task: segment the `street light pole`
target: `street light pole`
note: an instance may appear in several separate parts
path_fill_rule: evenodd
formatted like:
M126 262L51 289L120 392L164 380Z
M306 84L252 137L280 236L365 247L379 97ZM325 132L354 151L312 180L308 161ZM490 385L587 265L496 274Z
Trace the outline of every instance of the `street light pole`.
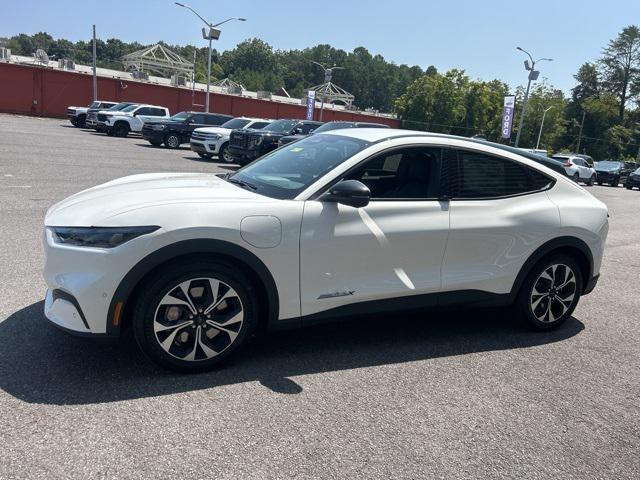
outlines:
M524 121L528 100L532 81L537 80L540 72L535 70L535 66L537 62L544 61L553 61L553 59L547 58L542 58L534 61L530 53L520 47L515 47L520 51L524 52L528 56L531 61L531 66L528 61L525 61L525 68L529 71L527 88L523 102L523 105L520 118L518 132L516 138L515 145L516 149L518 147L522 131L524 125Z
M204 27L202 31L203 38L209 40L208 51L207 83L206 94L205 109L206 113L210 113L210 94L211 72L212 45L212 41L219 39L221 32L216 27L233 20L246 21L246 18L236 17L232 17L216 24L207 21L192 8L191 6L177 2L173 2L178 6L185 8L193 12L208 28L208 33ZM195 64L194 66L194 80L195 78Z
M540 128L537 142L536 146L536 150L538 150L540 144L541 138L542 133L546 115L548 111L556 107L552 106L551 106L544 110Z

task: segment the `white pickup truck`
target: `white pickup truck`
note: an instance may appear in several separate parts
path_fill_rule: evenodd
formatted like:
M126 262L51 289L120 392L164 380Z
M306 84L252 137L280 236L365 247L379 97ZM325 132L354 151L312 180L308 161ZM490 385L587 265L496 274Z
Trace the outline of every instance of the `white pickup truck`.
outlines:
M85 128L85 123L87 118L87 114L89 109L106 109L110 108L119 102L105 101L98 100L93 102L89 105L85 107L71 106L67 107L67 116L74 127Z
M169 109L165 107L143 104L134 104L120 111L111 112L107 111L99 112L97 122L98 122L97 129L106 133L111 136L121 137L125 137L131 132L140 133L145 121L155 121L170 118Z

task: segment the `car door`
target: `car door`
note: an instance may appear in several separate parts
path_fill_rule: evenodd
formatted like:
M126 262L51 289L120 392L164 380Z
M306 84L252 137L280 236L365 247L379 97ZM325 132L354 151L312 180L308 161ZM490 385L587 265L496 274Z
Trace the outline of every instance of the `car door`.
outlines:
M545 190L555 181L538 171L512 159L473 150L448 149L444 151L443 171L450 187L450 231L442 268L442 300L446 302L449 297L464 294L502 294L509 293L520 268L533 252L556 233L560 227L559 209L550 201Z
M197 128L205 127L209 125L207 125L205 116L201 114L194 114L187 120L186 124L186 128L185 135L187 139L191 136L192 132Z
M301 310L304 318L354 304L365 309L369 301L398 298L406 305L411 302L434 305L437 293L441 287L441 265L449 229L448 201L438 201L441 150L438 146L396 148L373 156L345 175L344 179L356 179L366 184L372 191L371 202L365 208L355 208L340 204L313 200L305 202L300 243L300 268Z

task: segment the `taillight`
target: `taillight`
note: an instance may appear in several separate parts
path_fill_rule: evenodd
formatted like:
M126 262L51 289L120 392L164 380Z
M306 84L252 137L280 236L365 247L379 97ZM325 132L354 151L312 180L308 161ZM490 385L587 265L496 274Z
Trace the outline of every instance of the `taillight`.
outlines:
M565 167L569 167L573 166L573 162L572 164L571 160L566 160L564 164L562 165Z

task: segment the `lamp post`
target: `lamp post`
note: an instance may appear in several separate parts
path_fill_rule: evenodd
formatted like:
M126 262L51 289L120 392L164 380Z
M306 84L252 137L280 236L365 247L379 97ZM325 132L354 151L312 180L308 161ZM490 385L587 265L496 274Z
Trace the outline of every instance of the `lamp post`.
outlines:
M534 61L530 53L520 47L515 47L524 53L529 57L531 64L526 59L524 63L526 71L529 71L527 88L523 102L523 105L520 118L518 132L516 138L515 147L518 148L523 127L527 104L531 85L531 82L537 80L540 72L535 70L536 63L543 61L554 61L550 58L541 58Z
M322 122L323 116L324 107L326 96L327 91L330 83L332 79L333 70L344 70L344 67L334 66L330 68L326 68L325 66L318 62L312 61L313 64L317 65L323 69L324 73L324 78L325 86L322 95L321 109L319 121Z
M208 53L207 82L206 96L205 109L208 114L210 110L210 92L211 68L212 46L212 40L218 40L222 31L216 28L223 24L233 20L246 21L246 18L236 17L232 17L216 24L209 23L191 7L191 6L177 2L173 2L178 6L185 8L193 12L198 18L204 22L208 29L204 28L202 30L203 39L209 40ZM195 79L195 72L194 77Z
M540 128L537 142L536 146L536 150L538 150L540 144L541 138L542 133L546 115L548 111L556 107L552 106L551 106L544 110Z

